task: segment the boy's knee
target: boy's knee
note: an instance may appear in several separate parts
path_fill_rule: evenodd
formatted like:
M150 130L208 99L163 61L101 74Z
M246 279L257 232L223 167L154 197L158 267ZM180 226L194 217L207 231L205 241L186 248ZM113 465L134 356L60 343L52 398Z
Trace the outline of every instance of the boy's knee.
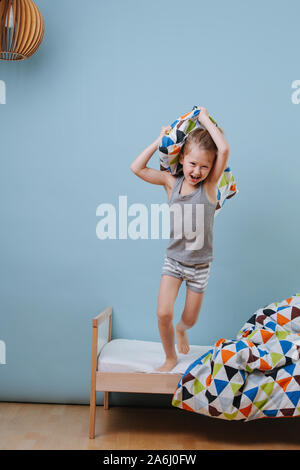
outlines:
M188 319L186 320L185 321L186 326L187 324L187 328L192 328L196 323L196 319Z
M182 326L184 326L184 329L188 329L193 327L196 323L197 321L198 315L190 316L184 316L184 313L183 313L181 321Z
M182 320L182 317L178 323L177 322L176 329L180 331L184 331L190 328L191 328L192 325L189 324L191 323L187 323Z
M165 324L169 324L172 321L173 317L173 312L167 309L163 310L158 309L157 312L157 316L159 321Z

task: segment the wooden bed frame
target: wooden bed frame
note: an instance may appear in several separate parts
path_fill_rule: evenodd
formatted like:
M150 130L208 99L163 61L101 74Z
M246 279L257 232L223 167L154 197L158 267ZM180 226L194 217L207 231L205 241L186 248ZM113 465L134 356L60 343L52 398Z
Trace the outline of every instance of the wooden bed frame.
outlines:
M104 392L104 409L109 410L109 392L146 393L169 394L173 394L183 374L157 373L148 373L142 372L136 373L124 372L100 372L97 370L98 356L105 344L111 341L112 311L112 307L108 307L93 319L92 352L91 379L90 402L90 415L89 438L94 440L95 434L96 395L97 390ZM108 331L104 338L104 343L101 348L99 340L100 324L104 330L103 322L108 321Z

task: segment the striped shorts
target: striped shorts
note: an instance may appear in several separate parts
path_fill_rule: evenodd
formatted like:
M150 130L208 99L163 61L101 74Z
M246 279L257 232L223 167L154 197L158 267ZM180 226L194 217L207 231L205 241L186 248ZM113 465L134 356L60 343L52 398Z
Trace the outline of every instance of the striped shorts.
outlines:
M172 276L186 281L186 286L190 289L195 292L200 293L204 292L208 283L209 276L210 272L210 263L200 264L195 265L191 266L190 265L186 265L174 259L170 258L166 255L164 260L164 264L162 270L162 275L164 274Z

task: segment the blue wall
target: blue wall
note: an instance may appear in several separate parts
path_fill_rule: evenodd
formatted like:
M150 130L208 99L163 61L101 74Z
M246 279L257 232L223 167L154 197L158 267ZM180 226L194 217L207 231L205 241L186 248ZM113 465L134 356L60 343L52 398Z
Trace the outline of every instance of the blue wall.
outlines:
M96 235L96 208L104 202L118 206L119 195L127 195L129 205L137 202L146 204L168 202L164 189L140 180L128 168L135 157L158 136L161 126L168 124L195 104L205 106L225 131L231 149L230 164L241 192L227 203L215 221L215 259L198 324L188 333L192 344L211 344L221 337L233 338L247 318L260 307L299 291L299 175L300 171L299 144L300 105L292 104L292 82L299 78L298 56L300 4L295 0L290 0L288 5L273 0L240 2L235 0L209 2L190 0L188 9L181 1L91 0L83 7L81 0L37 1L45 21L45 37L39 50L27 61L16 63L0 62L0 80L5 81L7 90L6 105L0 105L1 127L1 156L0 189L1 193L0 338L6 342L7 364L0 366L0 399L8 401L74 403L89 403L91 348L91 319L109 305L113 306L113 337L160 341L156 317L156 306L162 263L168 240L99 240ZM113 394L113 403L169 405L169 397ZM179 319L184 304L185 288L183 284L175 306L175 322ZM158 155L154 154L150 164L159 169ZM102 403L102 394L98 394L98 403Z

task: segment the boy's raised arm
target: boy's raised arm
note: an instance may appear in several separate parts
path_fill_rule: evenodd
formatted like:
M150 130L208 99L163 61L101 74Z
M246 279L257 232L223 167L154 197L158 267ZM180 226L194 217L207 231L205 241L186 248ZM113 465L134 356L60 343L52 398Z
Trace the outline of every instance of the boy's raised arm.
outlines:
M158 148L162 135L165 135L170 128L170 126L162 128L160 136L156 140L140 153L138 157L131 163L130 168L137 176L144 180L153 184L162 185L166 185L168 176L166 171L157 170L152 168L146 167L148 162Z
M206 108L200 107L201 110L198 116L199 122L207 129L215 143L218 149L217 153L217 157L212 170L209 176L209 179L217 183L222 175L227 165L230 149L229 145L224 135L214 123L210 120L209 115Z

